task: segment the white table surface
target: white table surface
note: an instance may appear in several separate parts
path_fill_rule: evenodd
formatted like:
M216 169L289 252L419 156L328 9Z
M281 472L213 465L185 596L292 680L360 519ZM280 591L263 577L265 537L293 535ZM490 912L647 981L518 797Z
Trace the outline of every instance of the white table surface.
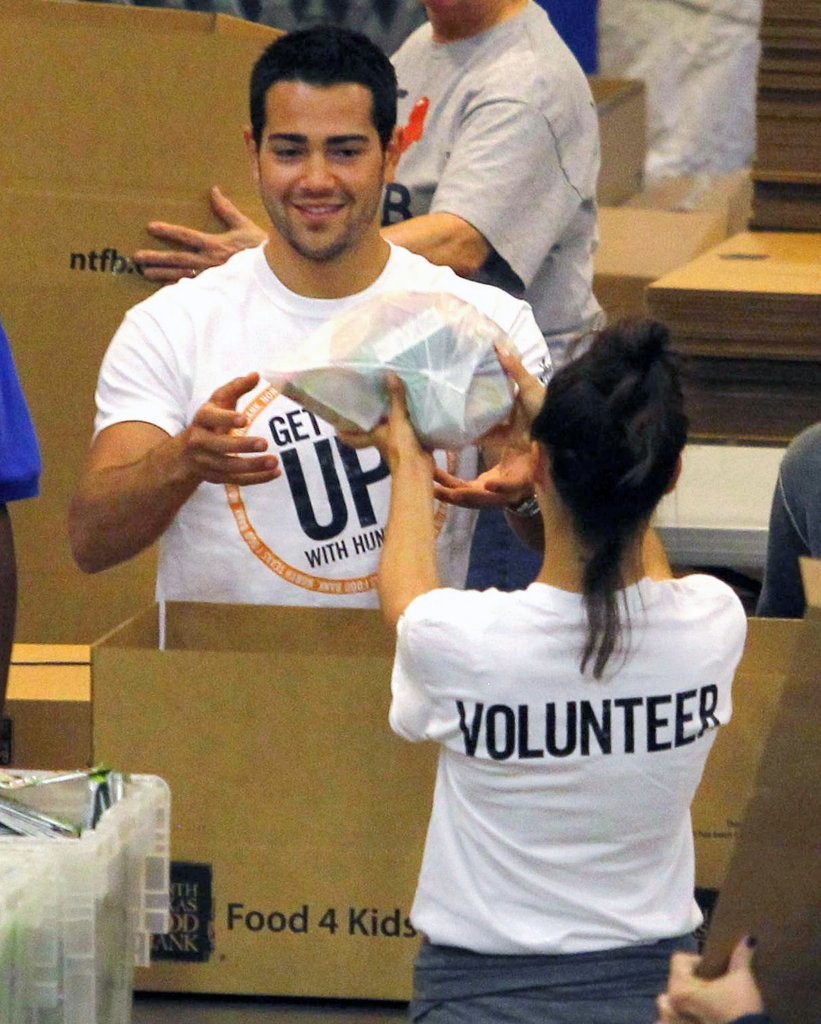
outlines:
M676 489L662 500L657 511L655 523L673 566L723 566L741 570L764 569L770 508L779 468L786 447L752 446L728 444L690 444L684 449L682 474Z

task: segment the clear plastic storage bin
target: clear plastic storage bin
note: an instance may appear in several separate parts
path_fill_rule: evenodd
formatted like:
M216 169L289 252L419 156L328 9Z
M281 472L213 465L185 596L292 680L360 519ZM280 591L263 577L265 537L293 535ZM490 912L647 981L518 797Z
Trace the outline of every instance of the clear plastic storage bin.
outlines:
M170 791L162 779L137 775L122 779L116 800L101 813L94 827L84 827L79 836L28 837L0 836L0 985L6 981L8 990L0 993L0 1020L12 1024L126 1024L130 1021L134 966L149 963L150 936L169 929L169 839ZM14 798L44 813L71 821L85 818L90 787L68 782L13 791ZM26 776L43 780L58 773L26 772Z

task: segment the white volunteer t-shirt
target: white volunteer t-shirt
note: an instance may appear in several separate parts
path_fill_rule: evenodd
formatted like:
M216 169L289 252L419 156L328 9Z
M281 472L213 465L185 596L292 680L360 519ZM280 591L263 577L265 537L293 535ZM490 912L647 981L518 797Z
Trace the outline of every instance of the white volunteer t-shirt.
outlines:
M412 601L399 623L390 723L395 731L409 740L432 739L441 745L433 809L411 920L432 942L495 954L566 954L608 949L682 935L702 920L693 898L695 860L689 808L717 727L731 718L731 682L743 647L747 620L732 589L712 577L695 575L659 583L646 579L624 592L632 624L626 661L615 654L607 677L599 680L579 672L579 657L587 630L580 596L538 583L514 593L435 590Z
M269 484L241 487L202 483L161 538L157 591L158 599L308 605L376 606L375 579L389 504L389 474L376 449L356 451L338 445L334 428L263 383L238 404L251 418L248 434L265 437L283 465L283 475ZM450 292L480 308L510 335L532 370L540 370L547 351L529 306L494 288L468 281L394 245L388 263L377 281L363 292L339 300L307 299L286 289L269 268L262 247L238 253L224 265L157 292L128 312L103 361L97 392L96 433L118 422L146 421L175 436L191 422L196 411L218 387L239 375L276 366L277 354L299 346L308 335L329 318L380 293L406 290ZM464 586L474 516L469 510L437 506L438 546L442 577L450 586ZM472 448L447 457L454 472L467 477L475 476L477 452Z

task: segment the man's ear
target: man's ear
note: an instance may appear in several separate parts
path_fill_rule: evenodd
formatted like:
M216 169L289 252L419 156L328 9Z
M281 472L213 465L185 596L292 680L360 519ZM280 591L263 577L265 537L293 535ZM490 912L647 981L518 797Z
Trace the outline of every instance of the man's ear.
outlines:
M246 126L243 131L243 136L248 154L251 176L252 180L255 185L259 185L259 151L250 126Z
M665 490L665 494L672 492L677 485L682 471L683 463L682 456L680 453L669 482Z
M397 126L393 132L385 151L384 182L391 182L395 180L395 175L397 166L401 152L401 129Z

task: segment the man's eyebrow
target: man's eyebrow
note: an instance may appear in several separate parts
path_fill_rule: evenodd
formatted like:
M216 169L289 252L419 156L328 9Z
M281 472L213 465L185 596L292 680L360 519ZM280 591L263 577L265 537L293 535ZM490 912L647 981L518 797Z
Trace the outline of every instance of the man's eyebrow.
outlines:
M353 142L369 142L369 135L358 133L343 134L330 136L323 140L323 144L338 145ZM308 136L303 134L296 133L276 132L272 132L267 137L268 141L282 141L300 144L304 144L308 142Z

